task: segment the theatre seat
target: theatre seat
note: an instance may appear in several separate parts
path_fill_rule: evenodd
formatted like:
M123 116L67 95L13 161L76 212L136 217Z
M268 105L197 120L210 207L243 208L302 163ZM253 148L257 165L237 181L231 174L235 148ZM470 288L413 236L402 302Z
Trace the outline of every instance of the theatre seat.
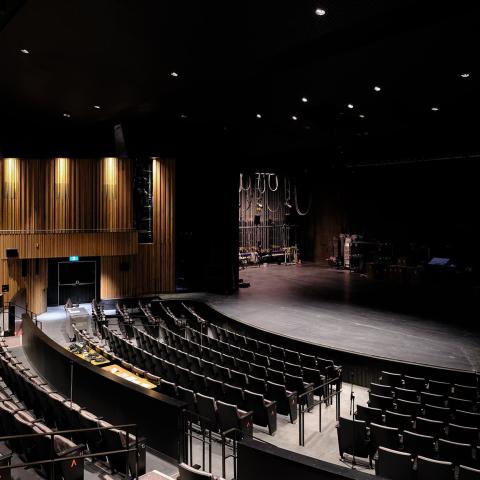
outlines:
M231 404L236 405L239 409L243 409L245 400L244 401L244 396L242 388L238 387L226 383L224 384L225 398L225 402Z
M387 410L394 411L394 406L393 397L387 397L370 393L369 394L369 398L368 405L369 407L381 409L384 413Z
M200 417L200 423L202 430L209 430L212 432L219 432L219 426L217 418L216 403L214 398L197 393L196 396L197 406L197 410Z
M480 428L480 413L467 412L460 410L456 410L454 413L454 423L458 425L468 426L478 428Z
M220 432L227 437L236 439L247 438L251 438L253 433L253 412L246 412L238 409L236 405L234 405L218 401L217 404L217 413ZM235 428L238 431L230 431Z
M445 436L445 426L444 422L427 418L417 417L415 423L415 427L416 433L433 436L437 441L439 437L440 438Z
M384 447L389 449L398 450L400 447L400 440L399 431L397 428L371 423L370 426L370 465L372 465L372 461L379 447Z
M198 470L184 463L180 463L178 466L179 471L179 475L177 480L206 480L210 479L214 480L215 478L213 474ZM219 478L216 480L224 480Z
M388 448L380 447L378 450L378 458L375 463L375 470L376 474L383 478L391 480L410 480L414 478L413 473L412 457L409 453L396 451Z
M445 407L446 403L446 399L447 398L442 395L432 393L423 391L420 394L420 400L423 405L427 404L441 407Z
M263 395L246 390L244 391L245 399L245 406L248 411L253 411L253 420L255 424L265 427L268 427L269 435L274 435L277 428L277 421L276 402L264 399Z
M413 427L413 418L411 415L398 413L399 412L394 412L387 410L385 413L385 424L388 426L398 428L401 432L404 430L411 430Z
M473 445L480 443L479 438L479 429L474 427L462 426L450 423L448 426L448 439L456 442L465 443Z
M463 465L469 466L473 466L472 445L468 444L455 442L444 439L439 439L438 444L438 454L440 459L451 462L456 466Z
M415 390L418 392L424 391L426 388L427 382L425 378L421 377L414 377L405 375L403 379L404 381L404 388L408 389Z
M294 423L296 420L298 415L297 406L297 392L293 391L293 392L287 390L285 385L272 382L268 380L267 385L267 396L272 400L276 401L277 407L277 413L284 415L289 415L291 423Z
M458 480L480 480L480 470L469 467L460 464L459 469L459 473Z
M380 380L383 385L388 385L392 387L402 387L402 378L401 374L389 372L387 371L382 371L381 373Z
M337 432L339 451L341 459L343 459L345 453L350 455L355 454L356 457L366 458L369 457L370 451L369 442L367 436L367 432L366 423L363 421L355 420L355 425L353 420L344 417L340 417L337 427Z

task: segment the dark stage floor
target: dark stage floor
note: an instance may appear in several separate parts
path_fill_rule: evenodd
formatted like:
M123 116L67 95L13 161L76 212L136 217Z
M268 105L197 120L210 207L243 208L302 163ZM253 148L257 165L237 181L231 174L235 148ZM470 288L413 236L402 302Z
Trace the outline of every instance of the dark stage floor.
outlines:
M230 296L209 295L206 300L213 307L239 321L294 338L336 348L377 356L444 367L472 370L480 370L480 331L470 324L479 318L478 309L474 312L462 302L442 295L402 289L389 283L373 281L349 272L323 268L315 265L287 266L268 265L268 267L252 268L240 272L240 276L251 283L251 287ZM458 308L461 303L465 308Z

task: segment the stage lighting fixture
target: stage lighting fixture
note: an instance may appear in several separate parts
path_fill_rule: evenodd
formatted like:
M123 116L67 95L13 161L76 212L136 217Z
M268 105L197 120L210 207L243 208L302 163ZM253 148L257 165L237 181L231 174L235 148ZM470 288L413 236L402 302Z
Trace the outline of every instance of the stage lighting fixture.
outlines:
M65 112L64 114L63 112L63 117L65 118L69 118L72 116L70 114Z
M173 77L178 77L178 73L174 71L173 71L169 74Z
M360 118L364 119L365 117L365 115L363 114L359 114L359 118Z
M354 105L350 103L348 105L347 103L347 107L350 109L353 109L354 107Z
M99 109L101 108L100 105L94 105L93 108L98 110Z
M379 92L381 91L381 87L379 86L374 86L374 90L375 92Z
M461 76L463 78L468 78L470 77L470 73L464 72L466 73L462 73Z
M302 97L301 101L304 103L307 103L308 101L307 97Z
M295 121L298 120L298 117L294 115L293 114L291 118L293 118L291 119Z
M431 107L431 110L434 111L439 111L439 108L437 107Z
M261 119L262 117L263 116L259 113L257 113L256 116L256 118Z
M24 54L28 54L31 52L27 49L21 49L20 52Z
M315 14L318 16L325 16L326 14L326 10L322 8L318 8L315 10Z

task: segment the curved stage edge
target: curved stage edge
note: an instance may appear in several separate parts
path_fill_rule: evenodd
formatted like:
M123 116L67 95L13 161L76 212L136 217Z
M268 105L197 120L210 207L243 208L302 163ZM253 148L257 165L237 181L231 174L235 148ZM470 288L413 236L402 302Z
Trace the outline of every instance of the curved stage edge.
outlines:
M203 317L210 320L214 323L225 326L249 336L290 349L328 359L334 360L335 364L343 366L343 379L363 387L369 387L370 383L378 381L381 371L388 371L401 373L414 376L422 376L439 380L455 378L457 383L470 383L472 379L478 372L471 370L465 370L441 367L432 365L417 363L377 356L370 355L306 341L283 335L251 325L223 314L206 303L195 300L189 300L195 307L196 311Z
M38 328L28 316L23 321L23 346L26 356L37 372L45 378L51 385L68 398L70 398L71 372L73 372L73 390L72 401L102 417L113 425L135 423L138 427L138 434L146 438L147 445L176 462L183 458L183 417L182 410L186 407L185 403L161 394L133 384L99 368L91 365L84 360L79 358L58 344Z

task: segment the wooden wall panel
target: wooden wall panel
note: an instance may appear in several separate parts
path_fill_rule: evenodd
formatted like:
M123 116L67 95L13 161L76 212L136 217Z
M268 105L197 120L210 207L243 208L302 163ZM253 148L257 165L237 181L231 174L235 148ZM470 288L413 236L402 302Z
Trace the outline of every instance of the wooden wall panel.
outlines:
M0 234L0 259L6 259L6 249L14 248L18 250L18 258L23 259L67 257L71 255L84 256L103 256L136 254L138 250L138 234L135 230L126 231L73 233L30 233Z
M153 162L153 244L138 245L138 255L121 257L102 257L101 262L101 298L113 298L175 291L175 161L170 159L161 159L155 158ZM120 263L128 264L129 270L124 272L120 271Z
M9 284L9 292L4 294L4 298L5 302L12 301L19 304L36 313L40 313L45 311L47 306L47 295L46 295L48 284L48 262L46 259L30 260L26 260L26 276L22 277L22 260L0 260L0 281L2 285Z
M0 159L0 231L26 231L101 230L133 229L133 203L132 198L133 168L131 160L114 158L86 159L60 158L43 160L31 159Z

